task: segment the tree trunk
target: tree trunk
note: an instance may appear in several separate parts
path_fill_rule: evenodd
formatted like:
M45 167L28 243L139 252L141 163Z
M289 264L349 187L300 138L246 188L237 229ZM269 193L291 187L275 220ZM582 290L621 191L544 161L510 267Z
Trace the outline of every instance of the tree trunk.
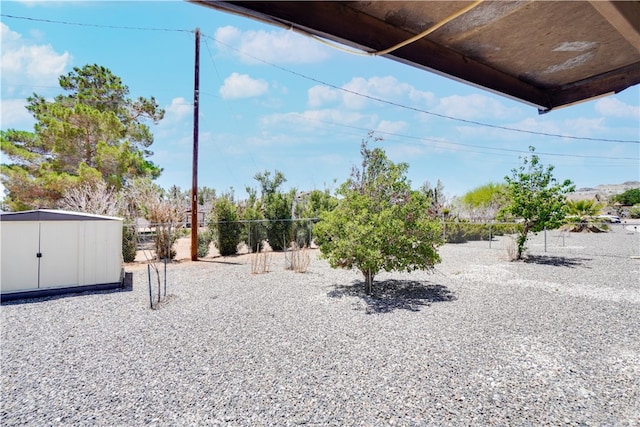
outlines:
M374 274L369 270L363 271L363 273L365 277L365 292L368 296L372 294L372 286L374 278Z
M517 255L516 260L521 260L525 249L525 245L526 243L529 230L529 226L526 222L523 227L523 230L517 240Z

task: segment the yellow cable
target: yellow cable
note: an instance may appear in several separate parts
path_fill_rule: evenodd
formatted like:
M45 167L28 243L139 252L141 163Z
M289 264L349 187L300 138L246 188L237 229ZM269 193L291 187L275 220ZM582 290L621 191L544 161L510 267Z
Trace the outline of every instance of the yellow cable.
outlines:
M411 38L384 50L371 53L375 56L378 56L387 54L402 47L422 38L438 29L454 19L458 17L471 10L480 4L484 0L478 0L473 3L460 10L434 25L428 29L412 37Z
M379 56L387 54L416 41L435 31L454 19L466 13L479 5L484 0L478 0L435 24L426 30L404 41L386 49L372 52L368 52L346 48L336 43L328 41L302 30L293 27L289 27L294 31L312 38L328 46L341 51L351 54L363 56Z

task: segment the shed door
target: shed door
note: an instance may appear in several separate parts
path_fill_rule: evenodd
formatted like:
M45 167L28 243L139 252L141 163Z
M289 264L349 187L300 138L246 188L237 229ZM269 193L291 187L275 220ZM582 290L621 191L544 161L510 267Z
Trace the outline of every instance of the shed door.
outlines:
M26 222L16 221L14 222L3 222L0 227L1 242L1 266L0 286L3 292L26 290L38 288L38 260L37 255L39 251L39 224L36 222Z
M80 223L76 221L41 221L40 244L40 252L42 255L40 259L40 288L72 286L79 284L79 231Z

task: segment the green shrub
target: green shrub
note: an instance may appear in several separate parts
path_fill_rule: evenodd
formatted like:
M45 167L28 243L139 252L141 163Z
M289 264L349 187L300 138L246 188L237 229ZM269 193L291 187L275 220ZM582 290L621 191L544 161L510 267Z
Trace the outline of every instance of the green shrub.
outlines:
M444 224L443 232L447 243L463 243L468 241L487 240L489 239L489 228L487 224L480 223L460 222Z
M137 254L137 235L136 230L134 226L123 226L122 241L122 248L123 260L125 263L129 263L134 262Z
M290 240L297 242L296 243L299 248L310 247L313 236L313 222L308 220L303 220L301 221L295 221L293 224L293 233L292 233L295 238Z
M197 255L199 258L203 258L209 255L210 249L210 245L213 240L211 232L200 232L197 236Z
M283 250L288 247L292 237L291 207L292 195L280 193L274 193L265 198L264 202L265 218L269 220L266 224L266 231L269 244L273 250L278 251Z
M209 228L221 256L227 256L236 254L238 245L240 243L241 227L239 222L238 211L237 207L230 196L223 196L214 202L213 214L209 223Z
M242 219L248 221L242 227L242 229L240 241L245 243L250 253L262 250L263 242L266 238L266 228L264 223L259 221L264 219L259 209L251 206L244 209L242 213Z
M522 226L521 224L509 223L497 223L493 224L481 223L473 223L464 221L454 223L448 222L444 224L443 231L445 239L447 243L464 243L470 241L476 241L489 240L490 237L501 236L507 234L515 234Z

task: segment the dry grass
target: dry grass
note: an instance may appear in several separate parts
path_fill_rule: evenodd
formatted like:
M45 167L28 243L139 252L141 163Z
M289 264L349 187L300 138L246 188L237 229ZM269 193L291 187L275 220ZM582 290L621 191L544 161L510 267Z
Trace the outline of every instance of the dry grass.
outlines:
M285 251L285 268L300 273L306 272L310 263L310 257L307 251L307 247L300 248L297 243L293 242L291 247L291 251L287 252L290 254L287 258L287 254Z

